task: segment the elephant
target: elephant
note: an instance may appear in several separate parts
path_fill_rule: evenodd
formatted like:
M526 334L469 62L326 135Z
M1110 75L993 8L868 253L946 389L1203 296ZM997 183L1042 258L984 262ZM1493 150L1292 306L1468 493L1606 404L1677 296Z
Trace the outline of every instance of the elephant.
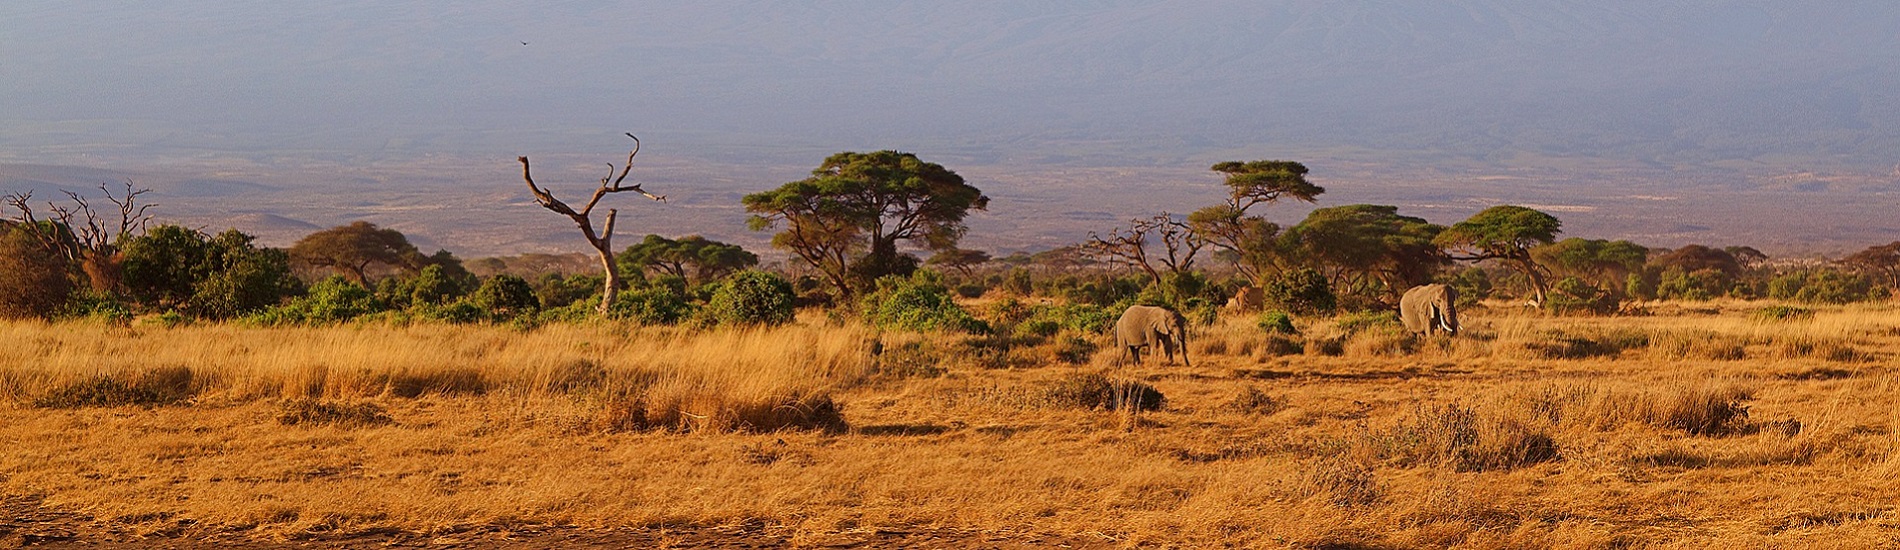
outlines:
M1159 348L1166 354L1169 364L1173 363L1174 349L1179 348L1183 364L1190 366L1186 348L1186 319L1182 314L1164 307L1135 305L1128 308L1116 323L1116 336L1121 355L1118 360L1124 360L1132 355L1133 361L1139 365L1141 360L1140 348L1147 347Z
M1400 316L1407 331L1430 335L1439 329L1454 336L1460 328L1456 310L1457 291L1448 285L1440 284L1429 284L1414 287L1404 292L1400 304Z

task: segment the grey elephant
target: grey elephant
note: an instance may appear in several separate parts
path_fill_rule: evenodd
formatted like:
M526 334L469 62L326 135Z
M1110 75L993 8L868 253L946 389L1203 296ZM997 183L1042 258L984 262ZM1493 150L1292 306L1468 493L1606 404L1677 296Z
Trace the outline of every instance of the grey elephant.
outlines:
M1116 323L1117 344L1120 349L1119 360L1125 360L1131 356L1135 363L1141 363L1141 348L1159 349L1166 354L1169 365L1173 362L1174 350L1179 348L1183 365L1189 365L1186 347L1186 318L1178 312L1162 307L1136 305L1128 308Z
M1403 293L1400 304L1400 317L1407 330L1414 333L1432 334L1439 330L1454 335L1458 332L1460 326L1456 311L1457 291L1448 285L1440 284L1429 284L1414 287Z

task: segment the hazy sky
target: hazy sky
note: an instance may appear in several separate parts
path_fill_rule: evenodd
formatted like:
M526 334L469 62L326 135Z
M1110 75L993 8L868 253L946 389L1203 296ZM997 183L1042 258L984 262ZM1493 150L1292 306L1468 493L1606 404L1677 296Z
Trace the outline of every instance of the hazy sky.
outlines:
M1450 158L1488 158L1520 151L1674 164L1701 164L1799 157L1866 165L1893 164L1900 121L1900 4L1889 2L1562 2L1547 0L1415 2L1308 1L1094 2L703 2L507 1L274 3L192 0L149 3L13 0L0 4L0 152L8 161L106 150L134 154L267 154L286 152L403 156L436 152L482 154L590 149L626 131L721 158L804 158L845 148L905 148L995 163L1169 164L1234 149L1286 147L1421 151Z

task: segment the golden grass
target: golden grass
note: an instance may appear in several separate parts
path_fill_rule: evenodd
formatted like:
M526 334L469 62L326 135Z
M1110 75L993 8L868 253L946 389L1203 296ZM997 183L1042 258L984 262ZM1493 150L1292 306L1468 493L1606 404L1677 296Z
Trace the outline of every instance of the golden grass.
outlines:
M1763 321L1758 302L1707 304L1650 304L1647 317L1555 318L1502 308L1467 311L1465 335L1421 340L1376 328L1345 332L1329 319L1299 319L1300 336L1271 339L1246 319L1230 319L1194 334L1194 365L1113 367L1108 346L1083 365L1066 362L1074 341L1004 349L994 339L889 333L810 322L770 330L697 332L613 325L549 326L534 331L442 326L248 329L211 324L160 330L24 323L0 325L0 492L44 495L47 505L79 510L145 533L236 531L266 537L390 528L439 533L546 525L588 527L762 523L799 534L915 525L1082 535L1125 546L1581 548L1884 547L1900 534L1900 379L1891 367L1900 345L1900 311L1885 305L1815 308L1814 316ZM105 381L180 393L142 405L56 404Z

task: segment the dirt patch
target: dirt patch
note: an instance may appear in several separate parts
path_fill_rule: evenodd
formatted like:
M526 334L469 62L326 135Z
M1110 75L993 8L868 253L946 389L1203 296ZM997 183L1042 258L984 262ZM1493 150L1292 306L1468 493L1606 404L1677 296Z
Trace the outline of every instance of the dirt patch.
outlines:
M550 548L606 549L611 548L703 548L728 549L799 548L978 548L1001 549L1059 548L1115 548L1113 541L1097 538L1069 537L1005 531L999 532L927 528L866 530L814 535L764 527L696 527L589 529L556 526L522 529L479 528L456 533L434 534L382 529L351 533L329 533L288 539L262 538L243 532L195 532L187 527L170 536L141 536L81 514L60 511L43 506L37 497L0 496L0 548L132 550L159 547L171 549L253 548L257 549L324 548L357 549L415 547L482 550L520 550ZM189 526L189 520L181 520L181 527Z

